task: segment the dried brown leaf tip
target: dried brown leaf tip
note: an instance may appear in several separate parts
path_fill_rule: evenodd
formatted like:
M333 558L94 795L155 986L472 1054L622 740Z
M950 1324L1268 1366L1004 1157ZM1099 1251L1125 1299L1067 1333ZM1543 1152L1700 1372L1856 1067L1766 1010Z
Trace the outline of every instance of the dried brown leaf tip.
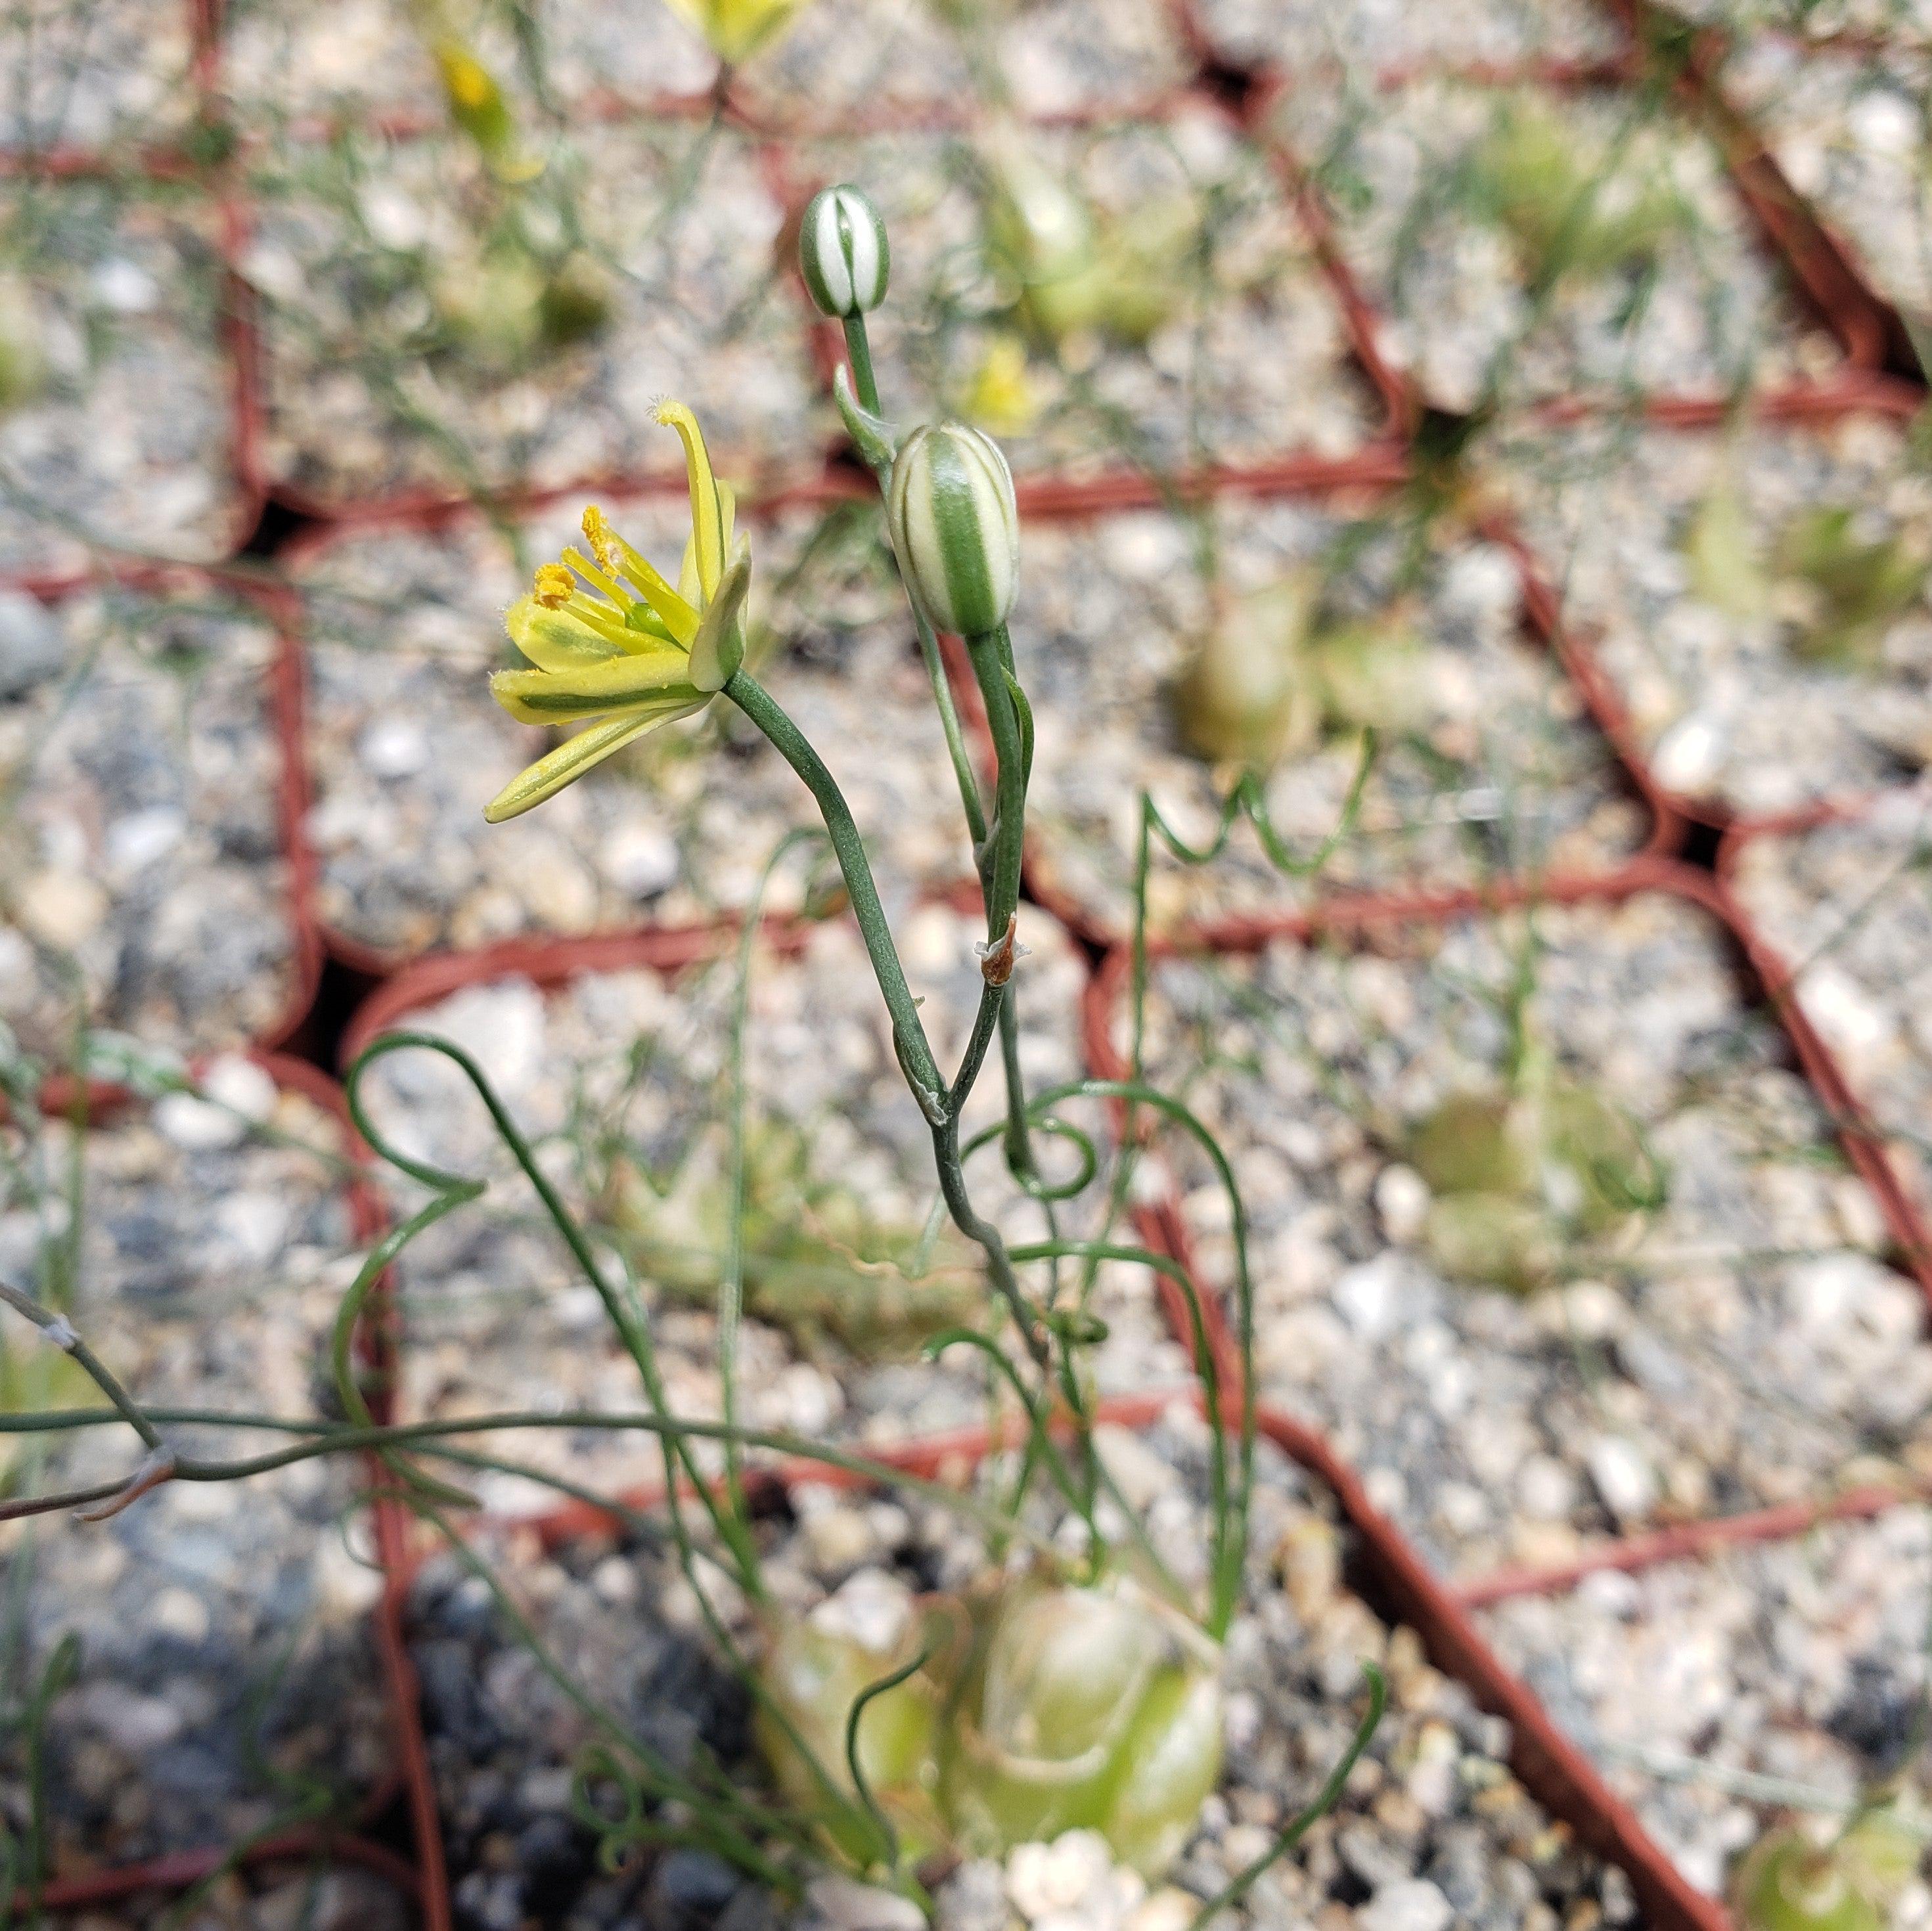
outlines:
M975 949L980 958L983 979L990 986L1003 987L1009 982L1018 961L1027 955L1028 949L1016 943L1016 915L1010 915L1006 931L998 942L976 943Z

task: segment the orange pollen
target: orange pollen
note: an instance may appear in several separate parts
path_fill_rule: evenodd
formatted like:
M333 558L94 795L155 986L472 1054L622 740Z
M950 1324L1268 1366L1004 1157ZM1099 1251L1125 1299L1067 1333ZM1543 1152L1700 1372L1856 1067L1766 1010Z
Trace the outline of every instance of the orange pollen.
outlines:
M544 608L554 610L565 606L576 592L576 581L572 572L562 564L548 564L539 566L536 573L533 593L536 601Z

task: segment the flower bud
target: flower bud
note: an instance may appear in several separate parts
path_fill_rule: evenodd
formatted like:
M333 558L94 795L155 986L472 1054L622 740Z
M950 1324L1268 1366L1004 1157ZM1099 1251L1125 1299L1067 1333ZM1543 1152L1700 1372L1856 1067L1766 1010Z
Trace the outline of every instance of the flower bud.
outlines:
M970 638L998 629L1006 620L1016 595L1019 526L1012 476L1004 455L991 438L960 423L915 430L902 445L893 465L887 501L889 529L899 566L914 598L936 628Z
M886 227L874 205L860 189L840 184L821 190L808 204L802 220L800 244L801 270L812 301L824 314L837 319L850 319L878 307L886 293L890 271L890 251Z

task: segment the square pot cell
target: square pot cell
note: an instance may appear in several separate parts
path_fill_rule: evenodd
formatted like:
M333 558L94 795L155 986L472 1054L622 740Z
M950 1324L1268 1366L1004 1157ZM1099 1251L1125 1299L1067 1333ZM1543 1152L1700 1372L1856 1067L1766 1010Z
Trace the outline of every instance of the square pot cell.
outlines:
M1932 1788L1914 1732L1924 1690L1924 1644L1932 1556L1925 1510L1907 1506L1868 1522L1825 1525L1796 1540L1736 1548L1630 1574L1601 1572L1564 1594L1510 1600L1480 1615L1484 1631L1696 1886L1717 1893L1736 1881L1738 1862L1755 1843L1797 1815L1824 1842L1882 1780L1895 1776L1922 1811ZM1882 1923L1903 1928L1932 1922L1932 1899L1922 1882L1912 1882L1891 1900Z
M1210 41L1225 58L1303 74L1336 67L1364 75L1409 65L1450 66L1550 57L1576 59L1612 57L1623 44L1610 10L1590 0L1484 0L1478 4L1442 9L1397 3L1399 0L1350 0L1342 6L1314 4L1312 0L1191 0Z
M448 496L676 468L676 446L652 412L667 393L688 400L705 419L716 456L725 469L811 468L825 431L806 360L803 304L778 247L782 216L746 141L675 124L594 127L530 143L541 171L515 183L496 180L460 136L441 133L400 143L362 135L282 154L265 174L245 271L261 298L269 473L304 496L334 502L404 490Z
M922 1266L918 1245L938 1199L931 1138L896 1062L884 1007L855 928L842 919L810 928L796 955L757 958L745 1035L747 1315L739 1344L739 1411L746 1426L878 1444L986 1419L986 1363L968 1348L932 1366L919 1359L921 1340L952 1327L997 1325L998 1303L970 1245L944 1230ZM728 1192L731 1036L738 973L727 935L718 963L672 978L645 966L584 973L546 993L527 978L484 977L396 1022L452 1039L474 1054L592 1237L619 1289L642 1308L671 1411L700 1418L721 1412L718 1302ZM379 1061L366 1080L374 1121L401 1151L503 1180L489 1198L426 1233L400 1261L398 1278L411 1338L405 1376L411 1411L442 1414L526 1406L533 1389L557 1409L641 1410L640 1373L453 1064L434 1056L404 1052ZM894 924L935 1052L950 1075L978 1000L980 917L933 903L896 907ZM1080 956L1043 914L1028 911L1020 931L1033 952L1018 967L1022 1066L1030 1091L1077 1077ZM1168 1338L1145 1274L1126 1267L1102 1278L1099 1309L1112 1330L1094 1360L1103 1389L1190 1376L1187 1355ZM506 1450L610 1491L662 1478L662 1458L650 1436L590 1431L506 1438ZM1041 1212L1018 1197L995 1147L973 1156L968 1182L982 1211L1017 1242L1046 1238ZM1003 1117L998 1051L971 1099L964 1137ZM1063 1212L1076 1231L1102 1204L1092 1195ZM495 1505L554 1500L512 1483ZM1041 1156L1050 1172L1073 1168L1056 1141ZM567 945L549 954L556 970L573 963ZM1090 1132L1106 1123L1076 1111Z
M1266 1396L1328 1432L1384 1506L1443 1569L1462 1576L1507 1564L1562 1561L1609 1534L1824 1492L1861 1468L1921 1465L1932 1366L1918 1291L1881 1261L1888 1232L1766 1016L1742 1003L1721 931L1685 901L1647 894L1621 904L1539 908L1530 934L1519 919L1387 931L1368 951L1274 947L1259 956L1160 964L1148 1007L1150 1075L1202 1113L1230 1154L1251 1220L1260 1384ZM1231 1278L1228 1206L1204 1165L1176 1150L1186 1213L1211 1282Z
M278 644L260 619L203 586L161 593L97 586L46 606L18 592L0 593L0 1021L28 1053L62 1061L90 1029L124 1034L166 1055L194 1054L267 1036L292 1017L304 966L280 809L286 766L272 691Z
M1727 394L1833 364L1836 348L1798 311L1780 268L1766 255L1714 147L1652 93L1592 88L1562 92L1425 78L1389 89L1311 79L1286 93L1274 119L1278 132L1312 169L1333 209L1342 250L1385 322L1384 348L1435 406L1457 413L1582 393Z
M788 830L820 823L810 794L793 770L728 700L650 735L524 816L491 828L481 817L488 801L561 736L514 721L490 697L487 673L518 660L503 631L503 610L528 584L527 569L575 536L575 500L520 533L523 571L496 532L465 523L434 535L399 529L344 537L308 564L308 763L314 801L308 829L319 865L318 908L324 927L359 950L397 956L532 931L574 933L703 918L748 904L768 857ZM903 598L878 548L877 511L868 507L818 521L795 517L752 526L754 658L761 680L818 749L846 793L885 889L898 893L971 874L970 849L937 709ZM682 495L611 505L615 526L661 568L674 571L690 526ZM776 880L772 903L794 906L802 887L793 871Z
M1278 870L1250 821L1238 820L1223 854L1206 865L1185 865L1156 838L1149 882L1148 917L1156 928L1295 907L1340 890L1426 889L1511 877L1608 869L1643 842L1647 816L1625 789L1554 658L1522 630L1520 574L1508 553L1460 533L1448 520L1419 531L1397 514L1282 502L1227 504L1204 525L1150 514L1026 532L1015 651L1035 713L1038 749L1028 807L1040 888L1108 931L1131 930L1142 790L1180 839L1198 852L1212 842L1222 800L1254 769L1275 831L1304 868L1345 824L1348 832L1312 877ZM1379 733L1354 818L1346 810L1361 762L1364 725Z
M1352 1922L1473 1925L1632 1923L1635 1906L1623 1873L1589 1855L1522 1789L1503 1762L1509 1726L1480 1713L1466 1687L1428 1665L1414 1632L1380 1617L1345 1577L1355 1538L1324 1490L1265 1442L1261 1447L1246 1592L1223 1656L1227 1752L1220 1783L1172 1873L1148 1884L1114 1863L1097 1831L958 1863L935 1885L938 1923L950 1927L1178 1926L1273 1840L1344 1750L1361 1711L1364 1659L1386 1668L1389 1708L1340 1801L1227 1917L1233 1928ZM445 1558L424 1567L410 1617L458 1898L513 1922L544 1883L584 1921L666 1922L698 1897L725 1923L764 1923L771 1906L722 1862L688 1851L601 1872L587 1839L567 1840L546 1804L590 1729L543 1674L478 1579ZM502 1585L592 1699L680 1763L705 1744L742 1777L760 1777L749 1732L749 1695L704 1630L694 1594L666 1551L627 1537L543 1549L532 1538L496 1535L477 1544ZM777 1602L828 1636L890 1644L921 1595L990 1581L981 1531L939 1503L907 1492L856 1495L798 1485L784 1515L763 1525L760 1566ZM1176 1411L1133 1429L1103 1424L1100 1449L1164 1557L1183 1578L1199 1578L1209 1528L1204 1435L1192 1414ZM837 1911L829 1887L784 1924L910 1922ZM740 1645L756 1645L753 1619L719 1591Z
M1923 793L1892 795L1859 820L1749 842L1738 853L1734 882L1747 913L1793 973L1796 1000L1834 1052L1856 1095L1875 1115L1894 1162L1922 1210L1932 1209L1932 1152L1925 1129L1932 1099L1932 1042L1922 992L1932 908L1927 867L1932 863L1932 823Z
M342 0L325 10L286 7L275 0L232 0L224 18L224 80L234 115L246 127L307 133L380 116L440 124L447 114L447 98L422 15L402 0ZM716 62L664 0L481 0L481 4L442 9L455 43L484 66L518 114L546 127L586 112L591 97L609 92L642 102L667 94L700 94L715 80Z
M1792 186L1852 249L1879 294L1905 310L1922 316L1932 313L1932 127L1926 103L1932 82L1932 51L1923 45L1860 52L1798 49L1782 39L1765 37L1735 58L1724 76L1728 93L1759 130Z
M32 152L56 148L105 149L130 143L161 141L181 135L192 119L196 105L189 76L192 52L190 0L92 0L83 7L62 0L5 0L0 19L0 149Z
M1172 0L1016 0L1016 4L956 5L952 0L806 0L792 25L745 68L744 85L758 112L782 123L830 130L896 115L957 122L1002 115L1126 112L1191 80L1194 67L1178 31Z
M8 1526L0 1556L14 1614L8 1697L14 1709L36 1684L48 1690L38 1726L10 1723L0 1752L0 1783L10 1819L26 1819L26 1753L38 1744L50 1876L241 1841L326 1802L339 1818L376 1786L392 1759L391 1723L365 1626L381 1580L348 1531L364 1471L317 1459L232 1487L167 1483L96 1525L64 1514ZM198 1090L176 1092L73 1141L64 1122L9 1125L0 1246L4 1277L62 1309L135 1397L147 1405L312 1417L328 1385L330 1327L358 1259L334 1121L248 1060L215 1061ZM9 1485L31 1494L122 1479L141 1465L140 1444L118 1425L67 1436L8 1436ZM14 1411L98 1405L100 1399L70 1363L10 1312L1 1356ZM269 1438L224 1427L174 1426L164 1433L184 1454L217 1457L254 1452Z
M1072 130L1005 128L970 136L906 134L802 145L796 163L808 180L850 180L874 197L892 247L892 286L870 328L886 413L903 418L954 411L995 433L1017 472L1082 475L1132 469L1162 474L1208 463L1252 466L1292 454L1348 455L1374 435L1384 412L1350 358L1342 311L1282 184L1264 154L1210 111L1194 105L1165 120Z
M131 552L200 561L224 557L244 533L250 508L235 472L235 382L226 334L227 292L215 210L158 187L66 178L15 182L0 219L0 574L45 575L78 571L92 553Z
M1932 640L1926 559L1932 556L1932 488L1900 428L1879 420L1850 420L1826 430L1744 427L1729 436L1671 433L1619 423L1558 439L1526 440L1498 466L1521 510L1526 533L1563 595L1565 621L1592 651L1622 699L1658 780L1704 811L1752 817L1870 789L1922 769L1932 752L1932 704L1926 688Z

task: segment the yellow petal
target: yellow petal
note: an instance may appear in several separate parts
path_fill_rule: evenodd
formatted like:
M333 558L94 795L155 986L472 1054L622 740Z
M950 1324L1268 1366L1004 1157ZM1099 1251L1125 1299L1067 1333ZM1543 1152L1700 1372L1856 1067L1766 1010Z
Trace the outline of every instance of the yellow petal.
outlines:
M567 673L623 655L619 646L566 610L545 607L536 596L526 596L512 605L505 616L506 632L524 656L544 671Z
M707 607L702 624L689 652L689 679L695 688L708 693L722 690L742 663L745 649L741 616L752 573L748 544L742 541L716 595Z
M700 428L692 412L681 403L668 400L657 406L656 421L675 430L684 445L692 509L693 537L699 583L704 598L714 594L724 572L728 538L724 499L712 469Z
M616 656L563 673L536 670L499 671L490 676L491 693L506 710L523 722L550 724L598 716L618 709L688 700L699 695L688 682L688 658L681 652L665 651L651 656Z
M628 714L579 733L522 772L484 808L486 821L496 824L517 816L542 802L625 745L661 724L672 721L700 708L704 699L638 717Z

